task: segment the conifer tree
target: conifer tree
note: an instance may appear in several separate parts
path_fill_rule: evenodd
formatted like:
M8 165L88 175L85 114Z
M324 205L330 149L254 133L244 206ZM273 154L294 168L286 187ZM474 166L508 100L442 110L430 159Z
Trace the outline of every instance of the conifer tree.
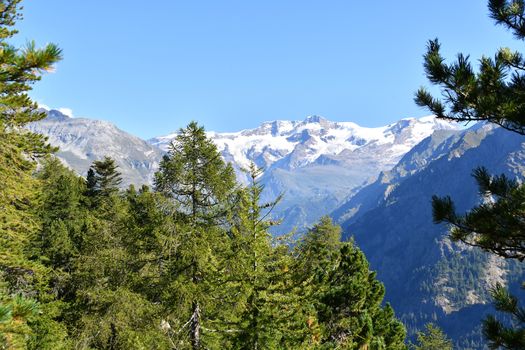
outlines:
M183 322L184 327L188 327L190 341L192 349L201 349L207 341L212 341L218 334L212 329L204 335L202 326L210 321L218 306L213 298L214 288L219 288L212 283L218 271L219 261L227 248L227 236L224 226L227 222L228 212L231 205L230 200L237 186L232 166L225 164L212 141L207 138L203 128L192 122L186 128L181 130L160 164L159 172L155 175L155 187L157 191L172 199L176 205L176 221L180 223L179 232L181 245L178 253L170 267L174 279L172 283L174 293L170 296L173 304L172 311L187 316L187 321ZM189 310L189 314L185 314L184 310Z
M510 131L525 135L525 60L522 53L501 47L494 57L482 57L477 72L472 66L467 55L459 54L455 62L447 65L440 51L440 44L437 39L429 42L424 59L425 72L430 82L441 87L443 99L435 98L423 87L416 94L415 102L419 105L427 108L439 118L466 122L479 121L494 123ZM493 197L494 201L486 201L473 209L465 215L458 215L451 197L433 197L433 214L435 223L446 222L452 225L451 237L472 246L476 246L505 258L513 258L521 261L525 260L525 232L524 219L525 187L503 176L492 176L483 168L477 168L473 174L478 184L480 194L486 198ZM511 31L516 39L525 41L525 2L521 0L488 0L488 7L491 18ZM525 349L525 330L523 321L518 317L515 327L506 327L491 316L484 322L484 332L491 348ZM501 287L496 287L493 292L497 308L516 317L520 314L516 299L503 292Z
M13 27L20 18L20 0L5 0L0 5L0 230L0 305L0 309L5 310L20 304L22 300L34 300L40 286L48 276L48 272L42 265L29 259L27 253L28 244L38 228L39 223L33 211L39 192L38 181L31 176L36 166L35 160L51 153L52 149L42 136L27 132L23 128L27 123L39 120L45 117L44 113L39 112L36 105L27 94L33 84L40 79L43 72L51 70L53 66L61 57L61 51L55 44L50 44L40 49L32 42L21 48L15 47L8 42L17 32ZM33 326L28 327L28 332L16 342L11 336L4 337L4 346L13 348L18 347L28 347L32 341L38 342L42 335L36 324L51 315L41 302L39 314L22 313L14 319L18 327L26 327L30 317L33 321ZM61 336L55 332L54 337L59 341ZM53 347L60 348L56 341ZM50 348L45 344L39 348ZM51 327L45 331L52 332ZM49 318L49 324L54 322ZM7 327L5 322L1 327Z
M26 298L18 294L16 297L5 300L0 299L0 349L25 349L27 345L26 337L31 334L31 329L27 323L30 318L38 313L38 304L35 300Z
M425 332L417 332L417 343L411 346L411 349L416 350L453 350L453 344L439 328L430 323L425 326Z
M52 158L43 163L42 169L38 172L37 177L42 182L42 191L38 213L42 225L34 243L38 251L37 253L46 265L52 266L56 270L71 271L74 257L78 255L82 242L82 227L85 223L84 218L88 215L83 205L84 201L83 194L86 188L84 180L71 170L65 168L58 159Z
M272 249L270 236L267 230L271 223L262 214L263 207L271 210L276 203L260 204L260 198L264 187L257 181L261 171L252 163L249 170L251 185L238 193L239 198L232 217L231 239L233 260L231 267L225 275L226 285L231 288L227 292L240 296L232 300L232 308L239 307L237 318L227 323L234 324L237 328L234 334L233 347L245 349L263 349L268 348L268 344L276 338L272 331L271 317L268 313L269 302L268 297L269 273L267 269L271 259Z
M258 181L262 171L252 163L248 171L251 181L250 185L239 192L239 197L233 211L232 217L231 240L233 257L229 262L229 267L225 272L225 284L228 288L227 292L235 298L230 300L234 318L223 323L234 326L232 334L232 349L272 349L281 347L292 348L305 348L303 332L308 317L301 317L300 297L295 294L298 290L293 284L291 271L292 259L287 247L281 246L273 240L267 229L277 223L269 218L271 213L281 196L268 203L260 203L261 195L265 187Z
M35 44L31 43L26 47L18 50L7 42L17 31L11 28L20 17L19 8L20 0L11 0L0 3L0 82L0 243L0 259L4 266L19 266L23 258L23 243L36 226L30 209L37 192L36 182L31 176L36 164L34 160L51 152L52 148L47 144L42 136L20 129L29 122L40 120L45 117L44 113L38 111L35 103L31 101L27 94L33 83L39 80L43 71L50 70L54 64L61 58L61 50L51 43L42 49L37 49Z
M329 349L333 348L352 349L370 348L375 349L405 349L404 341L405 333L403 325L396 319L390 306L380 307L384 294L384 287L375 277L375 273L370 271L364 254L354 246L353 242L340 242L340 228L332 224L330 218L324 216L306 235L297 247L298 271L305 287L305 291L316 312L315 316L320 328L319 348Z
M94 161L88 172L86 180L87 186L87 195L93 197L108 197L117 192L122 180L121 174L117 171L117 166L112 158L107 156L102 160L98 161Z
M82 228L82 238L78 256L73 266L72 279L74 299L67 311L67 315L74 338L74 346L81 349L98 348L123 349L168 348L168 340L160 328L162 309L159 299L152 299L152 289L159 286L154 274L148 270L150 259L155 259L151 254L151 249L158 249L160 244L144 247L143 243L153 244L151 237L155 237L159 230L161 223L149 224L136 215L141 206L136 204L138 193L131 187L127 193L119 192L115 183L97 192L95 206L88 204Z
M159 193L151 191L148 186L143 186L138 192L132 185L126 192L126 198L128 205L128 213L125 223L125 232L122 242L129 256L128 268L134 290L139 290L151 301L157 303L162 302L162 291L170 285L165 283L169 280L167 265L179 246L178 236L173 234L177 229L177 224L173 219L174 207L172 203Z

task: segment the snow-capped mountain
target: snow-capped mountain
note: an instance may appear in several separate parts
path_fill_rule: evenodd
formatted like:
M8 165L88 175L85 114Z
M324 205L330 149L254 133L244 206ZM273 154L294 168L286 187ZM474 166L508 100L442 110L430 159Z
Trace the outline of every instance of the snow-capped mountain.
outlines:
M475 166L484 165L494 174L502 173L521 179L525 178L525 145L519 136L495 127L479 124L465 131L459 126L430 117L405 119L379 128L365 128L350 122L333 122L314 115L302 121L276 121L264 123L258 128L227 133L208 132L226 161L232 162L242 179L241 169L253 161L265 170L261 180L265 186L265 201L282 192L286 195L275 212L284 222L276 228L275 233L287 233L293 227L302 228L311 224L321 216L330 213L343 227L345 238L353 237L386 287L386 300L392 304L409 329L415 329L430 321L437 322L454 340L466 340L459 347L480 336L477 329L465 329L464 324L480 324L479 320L490 310L489 282L495 279L516 289L525 273L522 266L496 260L475 250L458 247L445 240L447 227L432 225L430 199L433 194L454 196L458 210L462 213L478 201L475 185L469 174ZM31 130L48 136L50 143L61 148L57 156L80 174L84 174L92 161L108 155L114 158L130 184L150 183L161 157L175 137L175 133L145 141L124 132L108 122L69 117L57 111L49 111L47 118L31 125ZM521 276L514 281L505 276ZM473 275L472 279L453 277Z
M318 116L311 116L302 121L280 121L267 122L256 128L226 133L208 132L208 136L214 141L226 161L230 161L236 169L240 179L244 177L241 169L247 168L251 161L265 170L262 181L266 186L266 199L271 199L281 193L285 195L276 212L285 220L279 229L286 231L296 227L301 228L312 223L320 217L336 208L352 189L383 171L391 168L414 146L437 130L458 130L459 126L433 117L413 118L403 119L397 122L383 127L371 128L362 127L352 122L333 122ZM177 132L149 140L150 143L166 151L176 136Z
M456 125L445 121L439 120L431 116L418 119L413 118L403 119L398 122L383 127L371 128L362 127L352 122L333 122L318 116L310 116L302 121L289 121L281 120L264 123L257 128L225 133L210 132L206 133L215 143L226 159L241 167L248 167L251 162L255 162L260 167L268 169L275 163L287 157L290 159L280 166L289 169L303 167L318 160L322 157L334 157L343 153L354 152L359 149L384 146L389 150L388 154L383 154L383 162L388 165L396 161L416 144L430 135L436 130L447 129L458 129ZM166 151L177 132L151 139L148 142Z

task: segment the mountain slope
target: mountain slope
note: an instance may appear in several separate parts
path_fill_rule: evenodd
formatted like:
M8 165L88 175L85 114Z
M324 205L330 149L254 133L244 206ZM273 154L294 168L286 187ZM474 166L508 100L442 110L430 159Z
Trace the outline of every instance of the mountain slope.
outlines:
M108 122L81 118L71 118L56 110L48 110L48 116L43 120L30 124L27 128L33 132L46 135L53 146L58 146L60 149L57 155L64 163L82 175L86 174L89 167L94 160L100 160L106 155L114 158L123 177L123 187L132 184L138 185L151 183L153 174L157 168L163 152L137 137L120 130L114 125Z
M514 262L495 259L492 255L448 242L446 226L432 224L431 205L431 195L450 195L455 199L458 212L466 211L479 201L474 180L470 175L475 167L482 165L495 174L504 173L515 178L523 178L525 174L525 140L520 136L489 125L480 125L466 131L451 133L436 133L408 152L392 170L381 174L375 182L363 188L332 214L343 225L346 238L353 236L386 286L387 298L411 329L418 327L429 321L437 321L449 335L464 342L456 344L463 349L469 340L480 338L478 327L483 314L492 311L488 289L495 281L504 282L515 287L522 273L522 266ZM474 325L470 331L466 325Z

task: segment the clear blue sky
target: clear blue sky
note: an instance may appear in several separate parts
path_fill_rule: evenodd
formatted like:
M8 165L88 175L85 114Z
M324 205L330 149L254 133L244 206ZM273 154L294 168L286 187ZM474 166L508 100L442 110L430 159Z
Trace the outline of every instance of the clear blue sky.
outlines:
M332 120L353 121L364 126L379 126L406 117L429 114L413 104L413 95L419 86L428 85L423 73L422 60L427 40L437 37L441 40L445 55L451 58L458 52L470 53L476 60L483 54L493 54L499 46L519 46L503 27L495 27L487 15L486 0L396 1L387 0L369 1L342 1L276 0L252 1L104 0L75 1L69 0L28 0L23 2L25 19L18 24L17 42L34 39L39 45L54 41L64 50L64 58L54 74L46 75L31 94L36 100L51 107L69 107L76 115L112 121L123 129L144 138L162 135L186 125L190 120L197 120L209 130L232 131L254 127L266 120L285 119L300 120L315 113Z

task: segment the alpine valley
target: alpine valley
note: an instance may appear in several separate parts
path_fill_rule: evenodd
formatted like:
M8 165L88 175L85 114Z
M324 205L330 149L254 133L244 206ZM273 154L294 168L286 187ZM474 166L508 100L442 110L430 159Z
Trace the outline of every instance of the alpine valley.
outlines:
M492 309L488 288L497 282L509 285L514 292L523 275L519 266L450 242L447 238L447 227L432 224L431 195L451 195L458 199L457 207L461 213L479 203L474 182L468 174L477 166L484 165L493 173L504 173L520 180L525 174L525 144L520 137L489 125L477 124L468 129L433 117L403 119L383 127L368 128L349 122L333 122L318 116L311 116L302 121L276 121L264 123L257 128L228 133L208 132L226 161L231 162L241 182L248 181L244 170L252 162L264 170L261 180L265 187L263 200L271 200L283 193L283 198L272 214L283 222L274 228L274 234L294 232L298 235L323 215L330 214L343 227L345 239L354 239L364 252L386 288L386 299L412 332L432 320L443 328L461 348L481 348L480 319ZM46 135L52 145L60 147L57 157L80 174L85 175L92 161L108 156L115 159L124 177L123 185L151 183L161 158L175 138L176 132L144 141L119 129L111 123L81 118L70 118L55 110L49 110L47 119L29 125L30 130Z

